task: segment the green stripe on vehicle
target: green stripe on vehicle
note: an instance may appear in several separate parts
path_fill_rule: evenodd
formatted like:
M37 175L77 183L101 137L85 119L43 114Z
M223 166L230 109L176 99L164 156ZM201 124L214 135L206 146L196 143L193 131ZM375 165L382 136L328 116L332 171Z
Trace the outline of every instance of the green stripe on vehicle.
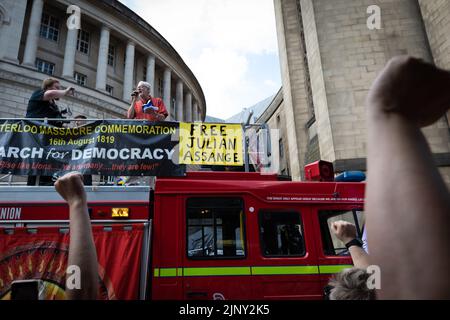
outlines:
M161 268L160 271L160 277L173 277L177 276L177 268Z
M322 274L331 274L338 273L345 269L354 267L352 266L354 265L323 265L319 266L319 273Z
M270 266L268 267L252 267L252 275L288 275L309 274L319 274L318 266Z
M351 265L323 265L319 266L265 266L243 267L208 267L186 268L154 268L154 277L173 277L192 276L190 277L199 276L240 276L263 275L305 275L328 274L338 273L344 269L354 267Z
M251 267L208 267L206 268L184 268L184 276L219 276L240 275L251 275Z

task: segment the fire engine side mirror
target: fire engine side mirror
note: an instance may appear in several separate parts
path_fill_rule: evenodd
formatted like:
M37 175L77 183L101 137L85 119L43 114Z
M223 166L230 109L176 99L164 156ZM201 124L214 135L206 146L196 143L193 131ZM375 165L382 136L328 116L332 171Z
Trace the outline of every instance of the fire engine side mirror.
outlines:
M334 171L333 164L330 162L320 160L307 165L306 165L304 169L305 173L305 180L308 181L334 181Z

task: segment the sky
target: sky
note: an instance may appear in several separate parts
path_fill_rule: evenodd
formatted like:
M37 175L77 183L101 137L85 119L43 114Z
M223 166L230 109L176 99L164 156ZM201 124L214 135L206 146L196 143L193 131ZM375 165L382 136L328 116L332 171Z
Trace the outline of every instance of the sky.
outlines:
M224 119L228 118L272 95L278 91L281 84L273 0L119 0L144 19L164 37L172 45L195 75L203 90L207 106L207 115Z

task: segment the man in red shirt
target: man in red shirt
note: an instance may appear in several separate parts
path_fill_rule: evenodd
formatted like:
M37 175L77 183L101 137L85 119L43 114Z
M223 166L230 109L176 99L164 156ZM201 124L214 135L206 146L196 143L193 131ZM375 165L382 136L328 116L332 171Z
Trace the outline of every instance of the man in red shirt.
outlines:
M163 102L160 98L155 98L150 95L151 85L146 82L142 81L138 83L137 90L132 93L132 101L129 109L127 113L127 119L143 119L148 120L153 122L160 121L164 121L168 115L167 110Z

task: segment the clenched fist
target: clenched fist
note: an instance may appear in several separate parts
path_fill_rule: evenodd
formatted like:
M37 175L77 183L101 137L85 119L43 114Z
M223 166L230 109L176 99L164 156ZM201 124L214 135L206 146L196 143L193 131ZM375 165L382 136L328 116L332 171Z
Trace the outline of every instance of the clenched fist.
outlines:
M77 202L86 203L86 194L85 192L81 174L77 172L71 172L59 178L55 183L55 188L58 193L66 200L69 206Z
M352 240L356 238L357 236L356 228L354 224L344 221L337 221L332 223L331 228L333 232L339 240L340 240L345 244Z
M407 56L398 56L390 60L386 66L381 72L373 84L369 92L368 97L369 112L376 112L397 113L403 116L417 125L421 127L429 125L438 120L450 107L450 72L438 68L420 59Z

